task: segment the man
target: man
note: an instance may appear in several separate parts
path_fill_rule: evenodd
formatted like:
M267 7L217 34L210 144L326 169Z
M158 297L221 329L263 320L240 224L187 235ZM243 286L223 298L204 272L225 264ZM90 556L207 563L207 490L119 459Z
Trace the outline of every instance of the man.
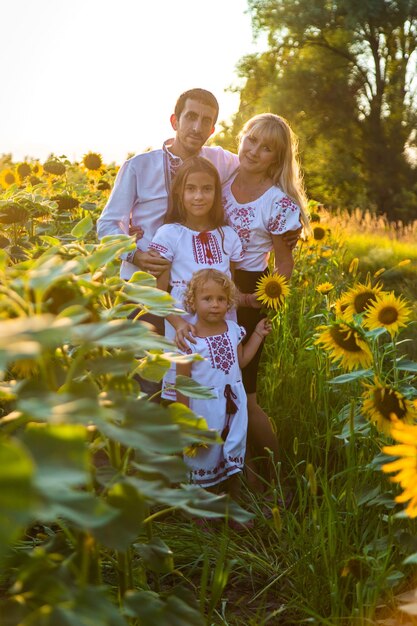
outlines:
M137 242L137 250L129 253L122 254L121 277L128 280L138 268L158 276L167 268L169 262L161 257L154 251L148 251L148 247L157 229L162 225L168 206L168 197L172 179L177 169L185 159L198 154L210 160L218 170L222 184L226 181L239 166L238 156L219 147L207 147L203 145L214 131L219 109L218 103L212 92L197 88L185 92L179 97L170 121L175 133L175 138L165 142L162 148L137 155L125 162L118 173L112 193L97 223L97 230L99 239L107 235L127 234L140 230L143 235Z

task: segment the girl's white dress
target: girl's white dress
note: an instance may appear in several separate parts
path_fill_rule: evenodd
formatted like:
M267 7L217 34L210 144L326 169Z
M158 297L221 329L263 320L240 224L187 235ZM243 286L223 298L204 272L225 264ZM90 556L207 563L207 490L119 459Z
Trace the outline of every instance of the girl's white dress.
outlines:
M184 310L183 298L187 285L194 273L202 269L210 268L218 270L231 277L230 262L239 262L242 258L242 247L239 237L232 227L226 225L218 229L201 232L193 230L180 223L162 225L157 231L150 246L171 262L170 277L169 282L171 290L171 294L175 299L177 306ZM164 378L163 385L164 390L162 397L176 401L176 394L174 390L165 388L175 384L176 370L173 364ZM173 342L175 336L175 330L169 322L165 321L165 336ZM192 324L196 321L195 315L186 312L183 317ZM228 316L235 320L237 315L234 310Z
M223 445L215 444L206 448L198 446L196 456L185 456L184 459L190 470L190 481L203 487L207 487L215 485L243 469L246 446L247 424L247 399L241 376L241 372L238 362L237 347L246 334L244 328L231 320L226 320L227 330L222 334L206 337L195 337L197 344L190 344L190 353L197 353L204 357L205 361L197 361L192 364L192 378L200 384L210 387L215 395L214 399L190 399L190 407L196 414L205 418L210 428L222 433L225 440Z

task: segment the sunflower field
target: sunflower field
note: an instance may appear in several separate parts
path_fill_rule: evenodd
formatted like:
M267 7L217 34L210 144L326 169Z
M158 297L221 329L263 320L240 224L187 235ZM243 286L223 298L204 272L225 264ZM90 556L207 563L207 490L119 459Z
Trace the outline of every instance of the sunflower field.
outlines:
M259 398L278 434L281 450L275 478L262 496L249 490L242 478L242 500L239 504L186 483L183 449L218 441L204 420L179 403L165 406L146 400L136 379L160 380L172 361L194 358L179 356L172 345L139 319L149 311L162 317L174 309L171 296L156 289L154 277L138 271L128 283L119 278L119 255L136 245L129 235L96 240L95 225L112 187L118 166L104 164L100 155L90 151L79 164L53 155L45 162L30 160L15 164L9 156L0 157L0 520L0 625L7 626L158 626L318 624L326 626L413 625L417 614L417 280L416 224L391 223L362 211L331 213L311 202L312 235L296 246L294 275L288 284L279 277L260 285L260 294L274 328L265 346ZM177 377L178 388L189 397L204 397L209 392L185 377ZM139 308L139 316L133 320L128 315Z

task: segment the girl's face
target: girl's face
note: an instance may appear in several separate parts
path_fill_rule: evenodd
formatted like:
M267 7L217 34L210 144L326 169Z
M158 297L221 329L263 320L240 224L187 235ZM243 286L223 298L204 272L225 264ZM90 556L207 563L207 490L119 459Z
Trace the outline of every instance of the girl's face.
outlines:
M186 215L186 224L191 227L195 226L197 227L209 225L210 220L209 215L214 203L215 197L215 178L208 173L204 172L195 172L189 174L185 182L183 193L183 205Z
M272 145L267 142L263 139L262 135L250 131L245 135L243 136L240 144L238 153L240 164L240 169L255 174L264 174L266 175L269 168L277 159L277 155L275 150Z
M223 321L228 309L228 302L227 295L223 287L213 280L209 280L197 289L195 294L194 303L195 312L200 320L213 325Z

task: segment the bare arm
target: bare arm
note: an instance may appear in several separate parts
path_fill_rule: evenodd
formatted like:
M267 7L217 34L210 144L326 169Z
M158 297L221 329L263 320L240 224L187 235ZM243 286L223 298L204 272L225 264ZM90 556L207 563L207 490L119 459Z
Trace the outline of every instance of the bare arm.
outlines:
M238 349L238 357L239 365L242 369L250 362L255 355L264 338L268 335L271 329L271 323L267 318L263 318L256 326L255 329L245 345L239 344Z
M177 375L187 376L190 377L191 373L192 363L177 363L176 367L176 371ZM189 408L189 398L177 391L177 401L183 404Z
M176 332L175 338L175 342L179 349L186 351L188 347L186 340L192 343L196 343L193 335L195 332L194 326L185 320L182 316L175 314L169 314L166 318L169 323L173 326ZM157 279L157 287L164 291L168 291L169 279L169 269L167 269L160 274ZM171 263L169 263L169 268L171 268Z
M294 266L294 262L291 249L285 242L283 235L272 235L273 245L275 257L275 271L289 280L291 276Z

